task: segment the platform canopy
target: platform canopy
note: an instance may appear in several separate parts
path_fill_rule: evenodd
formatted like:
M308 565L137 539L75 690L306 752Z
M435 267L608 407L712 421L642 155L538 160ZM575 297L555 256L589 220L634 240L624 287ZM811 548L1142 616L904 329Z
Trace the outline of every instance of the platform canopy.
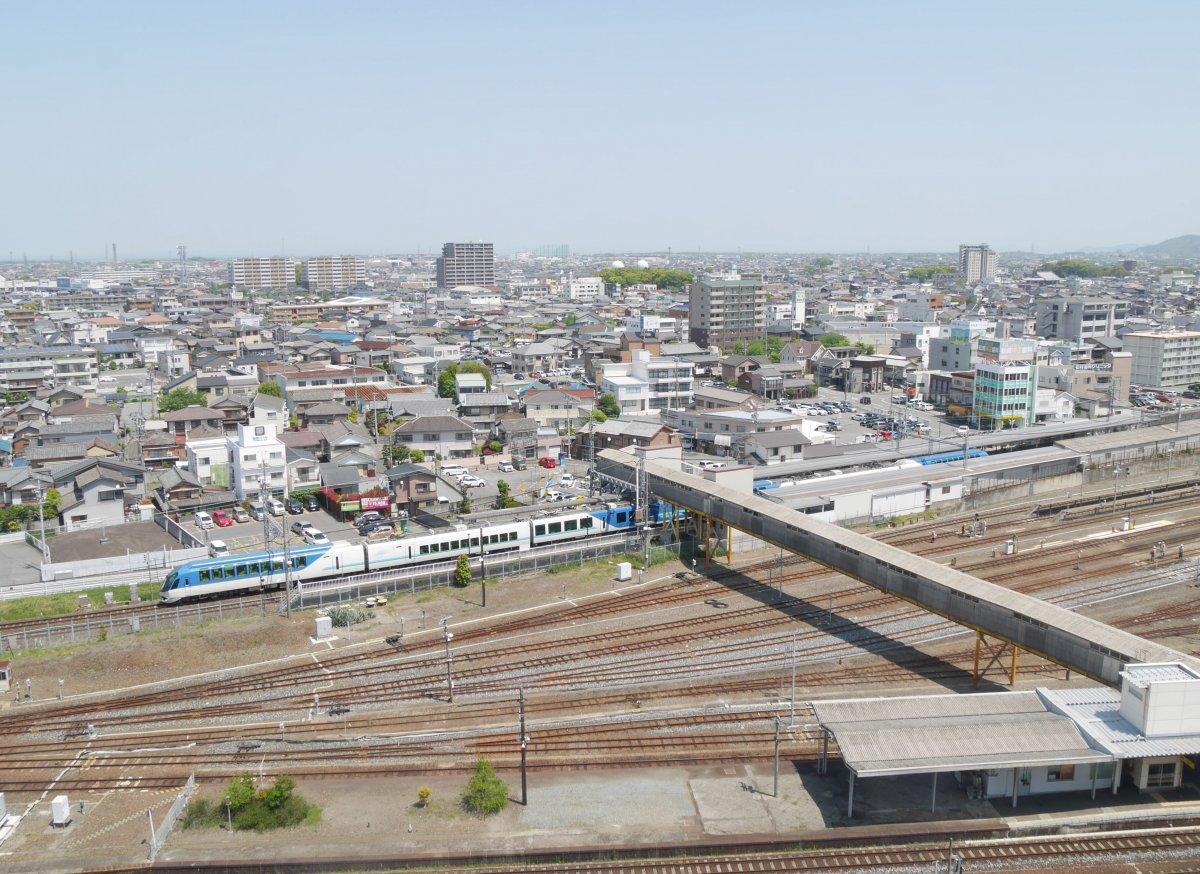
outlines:
M1111 762L1114 757L1089 746L1072 719L1051 712L1033 691L830 700L812 702L819 724L833 735L849 770L861 777Z

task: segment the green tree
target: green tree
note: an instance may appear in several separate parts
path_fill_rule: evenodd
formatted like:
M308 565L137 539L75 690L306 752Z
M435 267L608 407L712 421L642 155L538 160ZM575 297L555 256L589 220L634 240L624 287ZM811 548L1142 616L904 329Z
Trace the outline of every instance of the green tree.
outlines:
M431 791L427 786L418 787L417 798L418 798L417 805L422 808L427 806L431 797Z
M173 390L159 398L158 406L159 412L171 412L183 409L190 406L204 406L207 402L205 395L195 390L180 387Z
M7 391L4 396L6 404L13 405L17 405L22 404L29 400L30 394L28 391Z
M1060 276L1070 276L1086 278L1095 278L1105 276L1123 277L1128 275L1129 271L1119 264L1102 265L1092 260L1079 258L1070 258L1044 263L1037 268L1040 271L1050 271Z
M608 393L601 395L596 406L603 414L609 418L617 418L620 414L620 408L613 394Z
M833 348L849 346L851 341L844 335L836 332L823 334L820 338L820 343L827 348Z
M693 281L693 275L689 272L665 268L626 268L607 268L599 271L599 275L605 283L626 286L638 284L653 284L659 288L668 288L680 290L687 284Z
M469 494L463 496L459 508L459 512L464 515L469 514L473 511L473 505Z
M469 558L465 555L460 555L457 560L453 581L454 586L461 588L469 586L472 579L472 574Z
M224 803L230 808L231 812L236 813L250 804L255 798L255 785L253 776L248 772L231 778L223 799Z
M468 783L461 802L467 810L479 814L494 814L503 809L508 803L508 787L496 774L493 766L486 758L480 757L476 762L473 774Z
M423 450L419 449L411 449L410 460L414 463L419 464L425 462L425 454Z
M608 416L602 411L598 409L594 409L591 413L592 420L598 423L602 423L608 420Z
M924 282L928 281L935 276L941 274L952 274L958 272L955 266L947 264L933 264L915 267L909 270L907 275L910 280L918 282Z
M43 505L43 516L49 517L57 515L62 504L62 499L60 491L55 488L51 488L45 494Z
M292 796L295 786L294 779L286 775L280 775L275 780L270 788L265 791L264 798L267 807L272 810L279 810L289 801Z
M284 395L281 387L275 381L261 381L258 386L258 393L267 395L282 399Z
M347 417L350 423L358 423L360 420L360 416L357 408L351 408Z
M490 390L494 376L489 369L480 362L466 361L451 364L438 375L437 389L439 397L457 399L457 389L454 377L461 373L477 373L484 377L486 387Z
M731 347L731 354L736 355L745 355L747 350L745 342L739 340L734 342Z
M393 463L399 463L409 461L412 453L409 447L403 444L393 444L391 448L391 454Z
M568 314L564 320L564 325L568 327L573 326L578 323L578 316L574 314Z

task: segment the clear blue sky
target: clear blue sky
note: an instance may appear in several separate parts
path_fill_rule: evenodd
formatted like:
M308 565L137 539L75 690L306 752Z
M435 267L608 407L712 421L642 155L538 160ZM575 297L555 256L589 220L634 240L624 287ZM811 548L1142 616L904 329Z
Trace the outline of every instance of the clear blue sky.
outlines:
M1199 3L840 3L570 2L127 2L6 3L3 12L0 255L97 257L114 241L122 254L168 254L182 241L197 255L425 251L451 239L489 239L503 249L566 241L577 251L661 249L840 251L950 250L966 239L1040 251L1156 240L1200 230Z

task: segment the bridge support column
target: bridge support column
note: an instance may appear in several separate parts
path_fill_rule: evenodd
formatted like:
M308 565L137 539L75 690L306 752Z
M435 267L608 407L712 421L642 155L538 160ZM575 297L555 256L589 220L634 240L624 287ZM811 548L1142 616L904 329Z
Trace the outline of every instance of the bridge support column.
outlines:
M977 632L975 641L973 665L972 678L972 686L977 688L980 677L980 661L983 642L983 633Z
M1016 682L1018 666L1019 648L1013 643L1012 650L1009 677L1009 685L1014 686Z
M727 563L731 568L733 564L733 528L727 524L726 531Z

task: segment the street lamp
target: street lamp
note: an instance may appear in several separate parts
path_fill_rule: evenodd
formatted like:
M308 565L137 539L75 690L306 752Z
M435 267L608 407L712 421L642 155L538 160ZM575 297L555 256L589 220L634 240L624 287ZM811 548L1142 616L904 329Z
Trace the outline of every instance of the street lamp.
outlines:
M967 426L960 426L957 430L957 435L962 438L963 443L962 458L962 467L964 471L967 469L968 455L968 449L970 430Z
M448 621L450 617L446 616L440 621L443 628L445 647L447 676L448 702L453 704L454 698L454 691L452 671L452 658L450 644L453 638L453 634L448 627Z

